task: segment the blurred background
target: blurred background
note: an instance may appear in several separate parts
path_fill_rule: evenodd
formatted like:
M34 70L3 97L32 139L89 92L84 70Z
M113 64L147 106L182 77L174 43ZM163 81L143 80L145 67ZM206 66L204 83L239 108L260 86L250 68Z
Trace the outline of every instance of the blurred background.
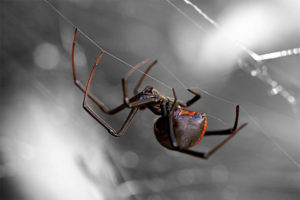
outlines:
M245 200L256 199L299 199L300 195L300 119L299 112L300 82L299 69L300 56L288 54L298 54L300 45L299 2L295 0L279 1L256 0L237 1L205 0L194 2L206 15L206 19L190 5L180 0L167 1L163 0L66 0L62 1L26 0L0 0L0 13L1 108L0 123L0 181L1 199L6 200L73 200L140 199L153 200L184 199L188 200L199 199ZM91 85L91 90L112 109L122 103L121 79L130 67L148 58L152 61L158 58L158 63L146 79L143 86L152 85L168 96L173 96L170 88L175 87L179 99L186 100L192 96L185 90L190 87L202 94L202 99L189 109L208 113L208 129L221 129L233 126L236 104L241 104L240 123L249 122L247 126L209 160L203 160L167 150L157 142L153 133L153 122L156 116L148 110L138 112L126 134L119 138L114 138L82 108L83 94L73 83L71 63L71 54L74 26L80 29L77 35L75 58L78 79L86 83L91 69L100 51L99 46L106 52L100 62ZM125 110L111 117L98 112L107 122L118 130L129 113ZM224 138L210 137L202 140L195 149L201 151L208 151ZM280 51L277 58L256 62L242 47L264 58L275 57L270 53ZM129 81L129 87L133 89L142 73L136 71ZM220 25L214 24L209 17Z

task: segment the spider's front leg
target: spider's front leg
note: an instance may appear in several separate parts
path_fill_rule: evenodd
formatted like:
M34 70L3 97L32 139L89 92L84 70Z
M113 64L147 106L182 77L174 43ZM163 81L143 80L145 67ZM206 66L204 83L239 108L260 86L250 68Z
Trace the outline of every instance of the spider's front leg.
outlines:
M97 98L94 94L89 91L87 94L87 95L97 106L101 111L107 114L111 115L116 113L126 108L126 104L122 104L113 109L109 109L102 101ZM82 82L77 79L75 65L75 61L74 57L75 51L76 37L77 33L77 29L76 27L74 34L74 36L72 48L72 67L74 83L84 94L86 90L86 89ZM98 57L97 56L96 66L102 57L104 52L102 51L101 51Z
M119 131L116 131L103 119L87 104L87 99L89 91L90 84L95 70L98 63L100 59L98 58L92 70L86 87L85 92L83 103L83 108L96 120L112 135L116 137L120 137L121 136L125 133L129 126L133 118L137 111L138 111L139 107L135 107L131 109L131 111Z
M119 112L125 108L128 107L134 107L134 105L139 105L134 102L133 101L134 104L132 105L128 103L127 86L127 79L131 74L134 71L140 67L148 62L148 60L145 60L135 66L131 71L126 74L129 74L125 76L123 83L124 103L112 109L108 108L105 104L92 93L89 91L87 92L87 96L95 103L100 110L106 114L111 115L112 115ZM74 83L84 94L86 90L86 88L82 82L77 79L75 65L75 48L76 44L77 28L76 28L74 33L74 37L72 47L72 67ZM104 53L102 50L97 58L96 65L98 64ZM151 67L157 62L157 61L156 60L154 64L153 62Z
M87 104L87 100L89 92L89 89L93 75L96 69L98 63L101 57L100 54L92 70L86 87L85 92L83 103L83 108L96 120L112 135L116 137L120 137L121 136L125 133L129 126L134 116L141 106L145 106L144 105L154 101L151 97L147 98L140 99L132 101L128 101L130 106L128 106L124 103L112 111L119 111L126 107L132 107L130 112L128 116L119 131L115 131L115 129L113 128L102 118ZM128 82L123 82L123 89L124 87L127 91L127 83ZM128 76L125 76L126 80L127 81ZM143 62L138 65L137 66L141 65L144 63Z
M129 107L132 107L148 103L154 101L154 98L149 98L140 100L130 101L128 93L128 78L139 68L145 64L150 60L147 59L139 63L135 66L129 71L127 73L122 79L123 98L124 104L125 104ZM139 88L146 76L154 65L157 63L157 60L153 61L143 74L141 78L136 86L134 90L134 94L137 95L138 88Z

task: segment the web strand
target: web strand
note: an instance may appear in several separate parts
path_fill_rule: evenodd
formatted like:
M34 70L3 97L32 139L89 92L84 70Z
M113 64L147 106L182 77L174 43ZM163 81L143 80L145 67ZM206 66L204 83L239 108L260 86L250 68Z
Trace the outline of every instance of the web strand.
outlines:
M262 65L262 61L277 58L283 57L287 56L300 54L300 48L289 49L277 52L267 54L259 55L252 50L247 47L237 40L232 37L232 36L222 29L222 27L215 21L211 18L198 7L189 0L183 0L186 4L192 6L207 22L213 26L223 34L227 39L235 44L239 48L243 51L251 58L255 61L251 64L255 71L259 73L257 76L261 80L268 84L271 88L270 93L271 95L275 95L280 94L292 107L294 112L297 113L298 109L294 106L298 103L295 97L281 85L276 81L272 79L271 75L265 70L261 73L260 66ZM245 71L250 71L244 67L250 64L241 59L239 66ZM170 2L170 0L165 0L172 6L181 13L185 13L181 10L177 6ZM192 22L193 24L198 23L193 20ZM185 18L188 14L184 14ZM190 20L190 16L186 19ZM253 77L252 71L250 73ZM203 31L206 33L208 31Z
M122 63L131 68L134 68L134 66L128 63L122 59L109 52L104 49L92 39L83 31L73 23L72 22L72 21L63 14L51 3L47 0L41 0L43 1L49 5L57 14L61 16L64 20L75 28L77 28L78 32L79 32L85 37L93 44L103 52L108 55L112 57ZM165 83L149 75L144 73L144 72L139 69L135 70L143 74L144 74L148 77L162 85L168 88L168 89L172 89L172 87L171 87Z
M74 27L75 28L77 27L78 31L92 43L102 51L117 60L129 67L131 68L135 67L125 61L119 58L113 54L105 50L92 39L83 31L72 23L72 21L64 15L52 4L47 0L42 0L46 3L59 15L68 23ZM300 164L278 143L264 130L258 122L254 120L254 118L245 110L247 109L242 108L250 120L260 129L262 133L270 139L274 145L276 145L278 149L288 157L290 161L291 161L299 168L300 168ZM204 17L208 22L217 28L217 29L222 30L219 25L201 10L196 6L193 4L188 0L184 0L185 2L186 3L194 7L198 13ZM166 0L172 6L196 26L207 33L205 29L202 26L192 19L180 9L170 1ZM238 47L239 47L246 52L250 56L256 60L258 60L259 55L258 55L251 50L244 46L234 40L233 40ZM235 106L234 102L227 100L212 94L207 91L200 88L196 88L198 89L210 96L219 100L227 103ZM163 85L169 89L171 89L172 88L165 83L147 74L146 75L146 76L157 82L162 85ZM185 88L187 88L184 83L179 80L176 76L176 75L171 72L163 65L162 66ZM145 74L142 70L136 70L143 74Z
M207 33L207 31L198 23L190 17L184 12L180 9L174 4L170 1L169 0L165 0L171 5L180 13L185 17L192 23L197 27L203 31Z
M189 89L175 74L166 67L166 65L164 65L161 61L160 64L179 84L181 84L183 88L187 90L188 89ZM220 122L224 125L227 125L227 123L219 117L216 116L208 113L207 114L206 112L207 116ZM192 89L198 89L204 93L206 93L207 95L208 92L198 87L196 88L189 88ZM222 99L222 98L216 96L216 98L218 98ZM232 104L234 104L229 101L228 102ZM224 99L226 102L227 100Z
M257 54L253 51L234 38L229 34L224 31L220 25L211 18L198 7L190 1L188 0L183 0L185 3L193 7L196 11L199 14L210 24L213 26L223 34L228 40L232 42L239 48L245 52L252 58L256 60L259 60L260 58L258 54ZM166 2L167 2L179 12L184 16L192 23L202 30L205 30L203 31L207 34L209 33L198 23L192 19L173 3L170 0L166 0Z
M79 28L69 19L64 15L55 7L47 0L42 0L45 2L58 14L68 23L72 25L75 29L76 27L78 31L79 32L85 37L93 44L97 47L102 51L120 62L130 67L130 68L134 68L135 67L131 65L109 52L105 50L92 39L83 31ZM164 64L160 62L161 66L173 77L174 77L176 81L180 83L183 87L183 88L188 89L188 88L183 82L179 80L177 76L167 68ZM169 89L173 89L172 88L163 82L147 74L145 75L154 80L160 84L163 85ZM225 122L220 118L210 114L207 114L207 116L216 120L220 122L225 125L226 125L226 122ZM140 73L145 74L144 72L138 69L136 70L140 72ZM195 25L197 24L195 21ZM199 27L200 28L201 28L200 24Z
M180 81L176 75L165 66L167 65L164 65L161 61L160 64L173 78L175 78L176 81L181 85L182 85L183 88L187 90L189 88L181 81Z
M300 163L293 158L277 141L267 132L265 130L254 118L254 117L249 114L247 110L242 107L241 109L255 125L255 126L259 128L261 132L264 135L279 149L284 155L288 157L288 159L292 162L299 168L300 168Z
M300 168L300 163L297 161L269 134L247 111L247 110L242 107L241 107L244 112L246 115L255 125L261 132L263 134L284 154L287 158L299 168ZM208 22L213 25L216 29L220 30L223 34L225 33L222 29L219 24L218 24L200 9L194 4L191 1L187 0L183 0L185 3L191 6ZM238 41L234 40L226 34L227 37L232 41L240 48L244 51L252 58L257 62L261 61L262 57L240 43ZM287 54L293 55L300 54L300 48L293 48L295 49L281 51L279 52L274 52L273 54L269 54L268 56L273 55L278 55L278 57L282 57ZM179 8L169 0L164 0L167 2L179 12L188 19L191 23L196 24L197 27L201 27L201 30L203 30L203 27L193 20L190 20L190 17L186 14ZM234 102L232 102L223 98L216 96L209 92L198 87L197 88L206 94L214 98L229 104L234 104ZM207 33L206 29L203 31ZM267 55L264 56L267 57Z
M261 61L265 60L269 60L279 58L295 55L299 55L300 53L300 47L296 48L295 48L283 50L269 53L260 55L261 59Z

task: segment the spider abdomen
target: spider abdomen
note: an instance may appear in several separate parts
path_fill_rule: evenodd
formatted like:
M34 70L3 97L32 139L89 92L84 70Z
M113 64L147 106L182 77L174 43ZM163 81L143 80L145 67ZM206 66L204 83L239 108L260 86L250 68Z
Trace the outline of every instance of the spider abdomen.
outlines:
M173 129L176 140L178 146L184 148L189 148L197 144L202 138L204 136L207 124L207 121L205 113L201 113L180 109L178 109L174 114L172 118ZM175 149L171 144L169 132L169 121L168 117L160 117L155 121L154 126L154 130L156 137L160 144L169 149Z

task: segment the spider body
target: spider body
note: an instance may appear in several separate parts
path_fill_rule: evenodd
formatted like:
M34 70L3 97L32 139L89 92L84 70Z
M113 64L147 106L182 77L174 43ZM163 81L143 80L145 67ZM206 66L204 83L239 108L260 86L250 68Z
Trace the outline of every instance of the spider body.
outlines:
M152 86L146 86L144 90L129 100L129 102L133 102L139 100L145 100L153 97L153 101L149 103L144 106L139 108L141 110L147 108L157 115L161 115L161 117L155 120L154 125L154 132L159 143L165 147L174 150L174 148L171 143L169 135L169 125L168 118L163 116L165 111L163 109L166 103L171 106L176 106L174 111L171 117L173 126L174 134L179 147L185 148L189 148L197 144L201 140L204 135L206 128L207 124L206 113L200 113L183 109L177 104L174 103L175 99L164 95L160 93Z
M207 123L206 114L187 110L185 108L190 106L201 98L200 94L190 89L187 91L195 96L186 102L177 99L175 89L172 89L173 97L166 96L159 92L152 86L146 86L140 93L138 90L149 72L154 65L157 64L157 61L152 62L145 71L134 89L134 96L129 99L127 81L131 74L139 68L147 63L148 60L143 61L132 68L122 79L123 100L122 104L113 109L109 109L102 101L89 91L90 84L97 65L101 58L104 52L101 51L92 70L89 78L86 87L76 78L74 55L75 43L76 39L77 29L75 29L72 50L72 61L73 77L75 85L84 92L83 107L86 111L108 131L112 136L119 137L125 133L138 110L149 109L156 115L160 116L154 123L154 132L159 143L163 146L169 149L190 155L205 159L207 159L212 155L226 143L244 127L246 126L246 123L238 127L239 106L236 106L235 122L232 128L222 130L206 131ZM103 113L110 115L116 114L126 108L130 109L128 116L119 130L117 131L112 127L89 106L87 102L87 98L94 102ZM191 150L190 148L195 145L205 136L209 136L211 135L228 135L225 139L210 151L206 153Z
M159 92L152 86L146 86L144 90L129 100L129 102L142 101L147 101L148 99L152 99L154 100L150 102L145 104L145 105L140 107L140 110L146 109L147 108L152 111L155 115L163 115L163 110L162 112L163 105L165 102L169 102L169 104L173 105L174 101L174 98L171 98L164 95Z
M205 133L207 125L207 121L206 114L182 109L183 108L179 108L173 113L172 120L174 135L178 145L181 148L190 148L198 144L203 137ZM169 135L169 131L170 129L168 121L168 117L161 117L156 119L154 125L154 129L155 135L160 144L168 149L175 150L175 149L171 142Z

